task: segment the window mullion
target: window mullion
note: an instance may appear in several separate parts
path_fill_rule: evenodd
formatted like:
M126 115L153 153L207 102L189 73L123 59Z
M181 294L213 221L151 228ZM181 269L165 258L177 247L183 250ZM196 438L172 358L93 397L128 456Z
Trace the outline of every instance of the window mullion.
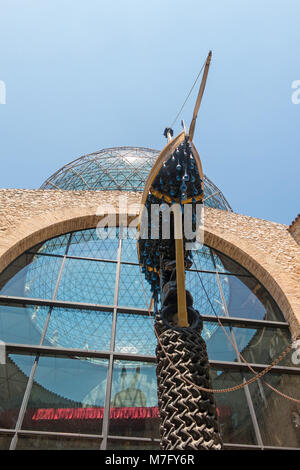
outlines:
M248 385L244 386L244 391L246 398L255 434L258 446L263 446L263 443L256 415ZM216 270L216 276L219 289L226 317L229 317L228 309L219 275L217 268ZM238 362L240 363L242 362L239 353L239 351L235 335L233 331L233 327L229 325L230 334L232 338L233 344ZM243 375L243 383L247 382Z
M107 443L109 427L109 418L111 397L112 385L113 368L114 354L116 333L117 319L117 309L119 293L120 268L121 266L122 239L120 236L119 241L118 254L116 274L115 282L114 303L112 326L111 340L109 361L107 375L107 379L105 401L104 415L103 419L102 428L103 439L100 446L101 451L107 449Z
M40 354L38 353L35 358L27 384L22 402L19 413L17 421L15 428L15 434L11 442L10 446L10 450L15 450L17 445L18 437L18 432L21 428L23 422L32 388L36 371L38 364ZM72 234L70 234L64 257L63 257L55 288L53 293L52 300L55 300L62 275L65 263L67 253L70 245ZM40 345L42 345L45 337L51 314L53 307L50 307L46 321L44 326L43 331L41 336Z

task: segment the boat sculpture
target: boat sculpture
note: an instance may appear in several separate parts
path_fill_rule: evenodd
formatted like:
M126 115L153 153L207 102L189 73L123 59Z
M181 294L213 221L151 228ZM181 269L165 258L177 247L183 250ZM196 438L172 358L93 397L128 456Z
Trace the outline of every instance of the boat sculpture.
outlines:
M166 128L164 133L169 141L158 157L149 174L142 197L142 209L139 220L137 249L141 269L151 288L155 317L155 330L158 341L156 349L157 369L158 401L160 420L161 450L218 450L222 449L216 405L213 393L201 389L211 389L210 369L205 342L201 335L202 321L200 313L194 309L192 296L185 288L185 270L191 267L199 223L201 218L204 199L203 171L199 155L193 142L196 121L206 82L212 54L209 52L205 65L202 79L189 131L184 130L174 138L172 128Z

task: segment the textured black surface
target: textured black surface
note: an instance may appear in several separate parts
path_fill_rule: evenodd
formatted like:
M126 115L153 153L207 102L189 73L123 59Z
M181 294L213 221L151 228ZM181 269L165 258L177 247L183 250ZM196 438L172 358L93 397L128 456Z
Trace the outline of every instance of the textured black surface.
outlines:
M158 313L155 324L160 340L156 348L157 364L158 399L160 418L161 450L222 450L222 442L219 432L218 420L216 406L213 394L203 392L184 380L186 378L195 384L207 388L212 388L209 372L209 365L205 342L201 336L201 331L190 328L185 328L180 331L167 328ZM165 354L163 348L171 360L172 365Z
M139 260L146 279L150 284L154 298L157 298L160 285L161 261L175 260L174 223L174 215L172 210L178 211L179 205L182 212L182 225L188 230L183 230L184 246L186 242L196 242L196 228L200 223L200 214L199 207L203 205L204 186L191 145L186 139L161 166L156 177L152 182L145 204L145 208L141 220L141 227L138 240L139 246ZM192 257L192 252L185 250L185 259ZM190 209L189 222L184 221L189 219L184 215L184 207L186 212ZM163 233L167 226L169 233ZM152 235L156 229L156 236Z

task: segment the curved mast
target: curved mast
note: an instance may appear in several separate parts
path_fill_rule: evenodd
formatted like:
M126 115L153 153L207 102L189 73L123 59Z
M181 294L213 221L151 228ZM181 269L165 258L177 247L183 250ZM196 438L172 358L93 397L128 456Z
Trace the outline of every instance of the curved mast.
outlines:
M212 56L212 52L210 50L206 61L206 62L200 87L197 98L196 103L194 108L193 117L190 125L189 132L188 137L189 135L189 140L192 142L194 134L197 117L200 106L204 92L206 84L209 69Z
M184 256L184 251L183 234L180 238L176 238L175 241L176 263L177 294L178 308L178 327L189 327L186 299L185 279ZM194 134L197 117L205 88L212 55L211 50L207 57L204 70L203 75L195 105L192 119L189 130L188 139L193 147L193 152L202 182L203 182L203 172L200 158L196 149L192 142ZM182 234L182 218L175 218L175 223L180 224L179 230Z

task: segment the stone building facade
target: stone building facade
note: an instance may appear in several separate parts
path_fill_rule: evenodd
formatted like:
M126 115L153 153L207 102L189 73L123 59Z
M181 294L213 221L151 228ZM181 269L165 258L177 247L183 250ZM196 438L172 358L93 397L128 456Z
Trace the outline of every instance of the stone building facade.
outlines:
M0 340L6 342L6 363L0 363L0 449L31 449L83 448L90 449L157 449L159 445L155 376L155 338L141 294L136 242L114 241L101 245L94 233L105 212L116 215L115 223L118 227L125 219L132 228L137 221L141 198L141 187L157 151L137 149L149 162L136 180L136 168L131 170L137 155L130 149L130 173L126 174L120 184L113 170L128 148L121 148L115 153L112 149L78 159L57 172L39 190L0 189ZM204 207L204 249L187 278L196 304L204 319L214 388L226 388L243 382L251 376L249 369L235 354L213 316L217 310L240 352L257 372L263 370L287 345L300 337L300 219L299 215L289 226L234 213L223 196L217 203ZM295 350L293 363L291 354L262 379L236 392L216 395L221 428L226 449L300 448L300 408L299 393L300 365ZM126 396L126 406L116 406L119 396ZM130 395L134 389L143 400L133 401ZM125 217L120 207L125 199L128 210ZM94 169L93 164L101 165L102 183L98 185L100 168ZM217 188L207 179L212 197ZM202 299L204 285L208 299ZM130 180L134 181L133 188L128 187ZM71 179L76 175L76 185Z
M281 309L290 325L292 335L295 339L300 333L300 250L297 241L299 236L300 218L289 227L281 224L212 208L205 207L205 244L214 248L238 262L257 278L266 287ZM50 238L72 231L96 227L102 216L97 214L102 206L114 206L117 214L119 203L119 197L126 197L129 208L140 203L141 193L110 191L72 191L1 189L0 194L0 272L19 255L33 246ZM135 210L133 214L128 214L130 222L138 214Z

